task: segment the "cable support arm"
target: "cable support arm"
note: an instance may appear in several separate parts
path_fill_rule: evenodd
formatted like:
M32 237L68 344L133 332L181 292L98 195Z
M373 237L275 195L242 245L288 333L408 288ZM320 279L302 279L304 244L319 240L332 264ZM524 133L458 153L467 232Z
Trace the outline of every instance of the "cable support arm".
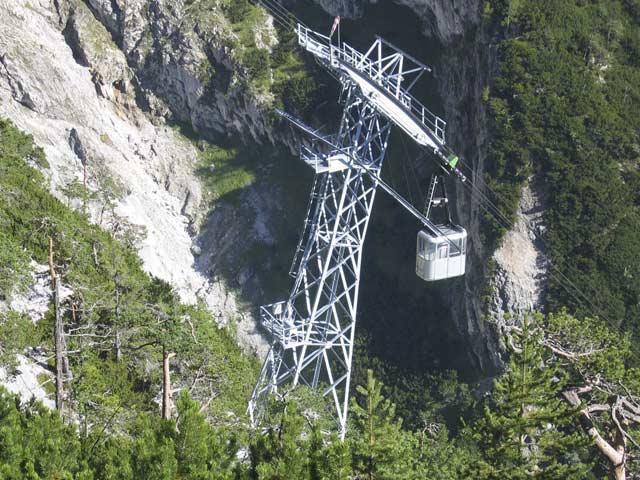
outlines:
M437 225L432 222L426 217L400 194L384 181L380 177L377 173L373 172L354 155L348 150L340 147L331 142L327 136L323 136L300 120L287 112L279 109L275 109L276 113L283 117L299 129L329 146L333 149L345 155L361 168L388 194L393 198L410 213L415 217L435 236L440 236L445 238L447 242L457 253L461 248L448 238ZM350 166L348 162L340 159L345 165Z

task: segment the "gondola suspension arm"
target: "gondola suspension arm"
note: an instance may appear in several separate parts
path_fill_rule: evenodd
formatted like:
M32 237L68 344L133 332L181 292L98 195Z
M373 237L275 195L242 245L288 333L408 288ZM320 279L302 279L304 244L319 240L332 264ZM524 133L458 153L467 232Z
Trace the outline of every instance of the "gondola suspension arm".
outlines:
M276 108L276 113L288 121L297 128L302 131L348 157L352 162L361 168L389 195L394 199L425 226L433 235L446 237L450 246L457 252L461 249L445 235L440 228L425 216L399 193L373 172L354 155L349 151L336 145L326 137L319 134L317 131L306 124L299 119L284 111ZM347 161L340 159L346 165L350 165Z

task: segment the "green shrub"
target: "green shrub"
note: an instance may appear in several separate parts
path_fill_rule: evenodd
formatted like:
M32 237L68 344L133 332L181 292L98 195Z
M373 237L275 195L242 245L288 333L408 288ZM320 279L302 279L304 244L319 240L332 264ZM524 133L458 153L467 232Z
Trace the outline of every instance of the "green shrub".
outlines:
M229 21L233 23L238 23L244 20L249 13L252 7L248 0L229 0L224 4L223 9L224 12Z
M267 50L255 48L247 48L243 56L243 63L250 78L255 79L263 78L268 74L269 66L269 55Z

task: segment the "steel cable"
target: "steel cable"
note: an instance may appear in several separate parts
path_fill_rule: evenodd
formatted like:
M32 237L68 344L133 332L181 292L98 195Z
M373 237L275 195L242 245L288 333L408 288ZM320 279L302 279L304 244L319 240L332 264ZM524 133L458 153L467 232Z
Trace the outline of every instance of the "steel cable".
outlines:
M480 187L481 185L497 199L503 201L505 199L488 186L481 177L476 178L471 168L463 163L462 168L466 170L472 182L463 182L463 187L467 189L471 196L475 195L479 206L501 226L507 230L512 231L525 240L529 240L524 234L514 229L514 224L486 194ZM551 268L549 272L560 284L581 306L585 307L585 305L576 294L577 293L586 301L591 308L586 308L597 315L600 311L600 316L609 322L607 317L574 282L572 282L544 252L540 251L541 255ZM297 24L304 25L296 16L275 0L253 0L258 4L264 7L283 28L295 29ZM546 243L543 238L539 235L525 218L524 224L526 228L542 246L544 250L548 250ZM411 200L410 204L413 205L411 190L407 176L406 169L403 169L408 188L408 192ZM403 138L403 145L408 162L408 152ZM425 152L420 158L427 156Z
M551 268L549 272L552 277L559 281L560 285L583 307L611 323L609 318L603 313L602 309L597 307L581 289L563 273L560 269L543 251L539 251L539 253ZM501 221L493 212L491 212L483 202L477 204L482 207L484 211L493 217L498 223L501 226L509 231L514 233L526 241L531 240L522 233L516 230L513 223ZM463 186L467 188L472 197L474 193L483 193L475 186L464 182ZM525 227L543 243L543 249L547 250L543 240L533 230L529 224L525 220ZM482 195L477 195L476 198L480 197L482 201ZM583 300L576 295L577 292ZM588 305L583 302L586 301Z

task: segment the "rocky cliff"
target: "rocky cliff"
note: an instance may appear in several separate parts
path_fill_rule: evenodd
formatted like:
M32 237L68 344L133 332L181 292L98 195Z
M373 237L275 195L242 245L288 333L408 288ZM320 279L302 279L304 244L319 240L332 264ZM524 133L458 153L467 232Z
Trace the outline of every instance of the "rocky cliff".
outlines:
M253 242L270 251L276 247L283 210L283 191L272 185L258 183L243 189L238 205L207 203L202 180L197 174L201 152L193 138L219 139L237 135L247 142L289 142L289 137L271 129L264 113L269 94L246 85L243 65L238 56L238 33L227 23L216 2L89 0L7 0L0 9L0 115L11 119L22 129L32 134L48 155L52 191L76 207L83 208L82 202L71 194L73 184L85 184L92 193L87 209L92 219L137 245L147 271L172 283L186 301L203 298L223 323L236 319L243 342L263 352L265 344L257 332L251 313L260 299L261 281L246 258L238 256L239 246ZM419 20L419 31L407 33L417 49L438 51L433 64L437 95L448 123L448 140L469 167L471 180L481 178L486 166L487 122L482 93L496 69L495 53L481 18L482 1L400 0L403 16ZM539 305L542 268L534 241L530 243L520 222L495 254L482 246L480 227L481 210L477 198L459 185L456 192L457 216L470 232L469 274L452 288L435 287L442 303L446 305L448 320L465 346L466 363L489 374L500 366L500 347L493 323L486 322L487 259L493 255L497 266L489 305L498 316L504 311L519 311ZM317 0L328 13L368 19L367 1ZM276 41L272 20L267 17L252 33L259 48L271 49ZM537 208L534 197L524 194L519 216L523 219ZM227 256L238 265L232 276L220 274L219 266ZM392 4L377 9L398 9ZM268 163L260 171L268 176Z
M194 130L203 136L238 134L257 140L271 135L259 110L260 99L239 84L228 32L224 27L209 29L206 38L198 36L203 20L189 20L187 6L167 3L125 2L37 1L9 0L0 9L0 115L10 119L21 129L33 135L48 157L49 167L45 172L55 195L81 209L82 202L74 192L74 185L84 185L90 193L86 207L91 219L128 241L134 241L149 273L172 283L185 301L205 300L223 324L244 315L236 295L223 278L211 278L195 264L201 247L194 247L200 227L204 224L211 206L202 200L206 196L197 171L200 153L195 143L180 132ZM263 349L265 345L251 320L238 328L251 349ZM227 82L224 88L211 89L211 78L198 78L213 69ZM246 192L250 209L256 195L250 187ZM260 237L260 233L248 231L243 238ZM233 216L226 216L224 222L232 226ZM204 245L215 251L216 244Z
M468 272L464 279L439 288L440 301L447 306L447 319L436 320L440 325L454 326L464 345L467 365L486 375L501 369L503 348L500 344L498 331L507 314L519 314L542 306L546 267L540 246L529 230L544 228L540 223L543 205L539 197L540 188L531 181L524 190L513 229L506 235L497 251L490 251L482 244L481 219L484 212L477 193L472 193L468 186L457 184L456 189L456 216L469 232ZM413 44L412 52L425 49L439 52L432 64L437 92L447 124L447 142L459 153L468 168L469 181L483 190L488 148L488 119L482 92L489 87L491 77L498 71L497 54L482 16L483 1L397 0L397 4L408 7L411 11L404 15L405 26L413 25L412 14L419 18L420 32L405 33L404 40ZM364 26L384 10L381 3L374 10L366 0L317 0L328 13L361 20ZM390 2L388 14L399 15Z

